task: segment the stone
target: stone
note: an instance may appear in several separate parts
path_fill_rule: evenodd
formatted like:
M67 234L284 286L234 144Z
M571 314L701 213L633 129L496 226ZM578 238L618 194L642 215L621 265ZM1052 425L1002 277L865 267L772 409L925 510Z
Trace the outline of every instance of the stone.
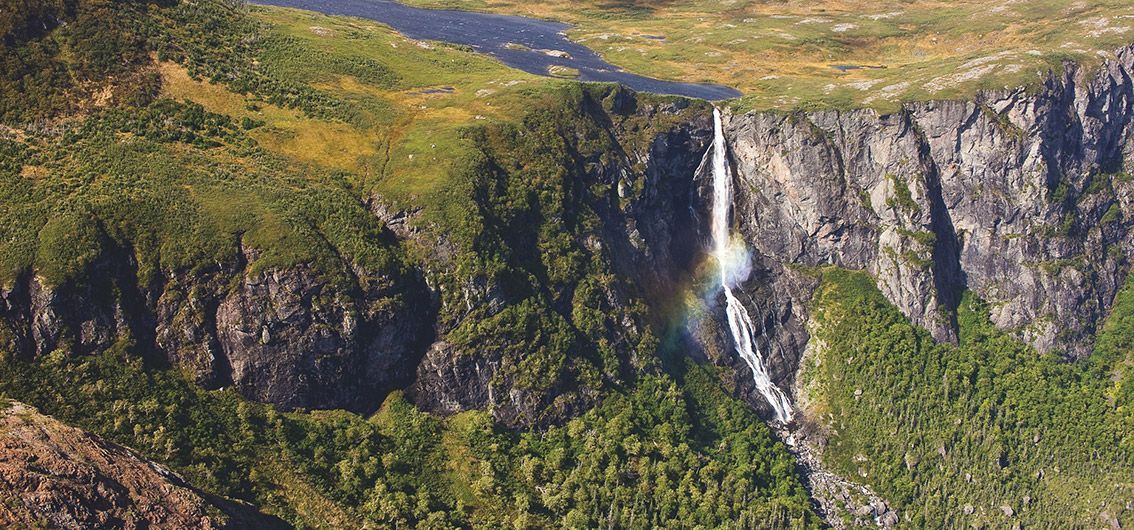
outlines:
M0 498L5 499L0 511L0 528L105 528L110 520L119 528L150 528L219 530L233 528L288 528L281 520L260 513L250 506L222 500L199 491L167 468L145 459L130 449L113 444L80 429L68 426L20 402L0 403Z

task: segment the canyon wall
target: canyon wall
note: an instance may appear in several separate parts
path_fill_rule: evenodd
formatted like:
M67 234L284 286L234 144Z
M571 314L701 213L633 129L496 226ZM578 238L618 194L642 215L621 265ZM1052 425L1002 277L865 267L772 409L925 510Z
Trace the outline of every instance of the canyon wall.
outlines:
M1134 117L1134 49L1122 49L1098 71L1084 71L1071 64L1033 92L1021 90L982 93L973 101L943 101L906 104L900 112L884 115L866 109L792 114L752 113L731 116L726 125L737 182L734 223L755 252L758 269L748 284L750 311L762 317L769 360L782 386L790 385L806 340L807 305L815 285L808 269L830 265L865 270L875 278L884 294L916 323L928 329L938 341L956 341L955 309L965 288L990 304L992 321L1043 351L1080 359L1091 352L1093 336L1125 278L1131 247L1134 181L1127 172L1134 157L1134 144L1129 143ZM698 191L703 197L708 189L702 175Z
M209 389L233 386L245 396L285 408L341 408L372 412L390 389L406 383L429 338L433 302L422 280L404 271L367 271L340 264L348 274L337 277L304 265L256 270L255 251L241 247L238 260L203 270L164 271L151 282L140 283L137 264L127 249L113 248L91 264L83 275L53 286L31 271L0 292L0 336L7 351L29 361L57 350L78 355L98 354L109 350L139 352L154 368L173 367Z

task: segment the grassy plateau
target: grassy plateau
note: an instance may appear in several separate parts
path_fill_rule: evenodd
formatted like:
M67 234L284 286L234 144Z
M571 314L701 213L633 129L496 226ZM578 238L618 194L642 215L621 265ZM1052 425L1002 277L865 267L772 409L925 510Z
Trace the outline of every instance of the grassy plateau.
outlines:
M742 107L761 110L872 106L885 110L907 100L961 98L983 88L1013 88L1035 83L1047 70L1058 70L1065 59L1091 65L1134 41L1134 4L1121 0L926 1L802 0L674 0L668 1L546 0L533 2L516 0L407 0L413 5L523 15L572 23L569 37L596 50L607 60L630 71L659 78L725 84L743 91Z

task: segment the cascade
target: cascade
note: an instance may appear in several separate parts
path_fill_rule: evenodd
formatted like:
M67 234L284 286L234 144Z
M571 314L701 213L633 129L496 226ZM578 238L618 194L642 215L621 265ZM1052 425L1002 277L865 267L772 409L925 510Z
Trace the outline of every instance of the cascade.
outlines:
M776 421L787 423L793 419L792 405L784 392L773 383L764 362L764 357L755 341L753 322L747 310L734 293L734 288L747 279L751 272L750 254L744 242L732 236L730 217L733 196L731 174L728 167L727 150L720 111L714 108L714 137L711 148L702 164L711 163L713 194L711 213L712 254L717 262L721 288L725 294L727 320L736 351L751 369L757 388L773 409Z

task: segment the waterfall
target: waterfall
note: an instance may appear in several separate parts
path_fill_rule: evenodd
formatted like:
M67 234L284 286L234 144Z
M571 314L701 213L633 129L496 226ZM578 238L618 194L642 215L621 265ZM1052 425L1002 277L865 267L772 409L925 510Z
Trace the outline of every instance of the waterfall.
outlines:
M784 392L772 382L764 362L763 354L755 343L754 326L748 311L733 292L734 287L748 278L751 272L750 255L744 242L731 237L730 213L733 196L731 174L728 167L727 153L720 111L714 108L714 138L710 151L705 155L711 163L713 194L711 218L712 254L717 261L721 287L725 295L727 319L736 351L750 367L758 390L771 406L775 414L775 420L784 423L791 422L793 415L791 404Z

